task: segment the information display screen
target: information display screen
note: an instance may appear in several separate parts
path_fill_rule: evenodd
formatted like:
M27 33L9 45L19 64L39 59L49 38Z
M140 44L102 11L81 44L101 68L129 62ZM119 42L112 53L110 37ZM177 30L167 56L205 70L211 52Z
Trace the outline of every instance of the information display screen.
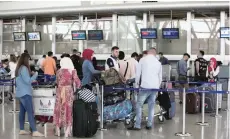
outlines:
M230 38L230 28L228 27L221 27L220 30L220 38Z
M162 28L162 35L164 39L179 39L179 28Z
M86 31L84 30L77 30L75 31L71 31L72 36L72 40L86 40Z
M156 39L157 37L157 29L153 28L145 28L141 29L140 33L141 31L141 38L144 39Z
M41 40L41 36L40 32L28 32L27 35L29 41L40 41Z
M13 35L14 41L26 41L26 33L24 32L13 32Z
M101 30L88 30L88 40L103 40L103 31Z

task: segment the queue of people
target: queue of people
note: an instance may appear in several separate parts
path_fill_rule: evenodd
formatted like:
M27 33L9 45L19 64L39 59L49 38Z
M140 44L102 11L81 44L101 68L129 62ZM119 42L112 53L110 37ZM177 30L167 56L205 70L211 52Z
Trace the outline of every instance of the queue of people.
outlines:
M94 51L90 49L85 49L81 55L75 48L72 55L64 54L61 57L60 64L54 56L52 52L47 53L48 56L43 55L38 61L36 65L35 64L30 65L31 58L27 50L18 58L14 55L10 55L10 62L6 61L2 61L1 68L7 70L8 67L12 78L16 78L16 96L20 102L20 111L19 116L20 130L19 135L26 135L31 134L24 129L25 115L26 111L32 132L32 136L37 137L44 136L37 131L34 119L32 97L32 82L36 81L38 74L44 74L45 78L45 81L50 80L51 77L55 76L56 78L57 86L56 101L54 113L54 124L56 127L56 135L60 136L60 128L65 126L65 135L67 138L70 134L72 123L72 109L74 94L74 88L79 88L86 85L91 85L94 75L102 73L103 71L97 70L97 63L94 55ZM125 53L119 50L119 47L116 46L111 48L111 56L105 61L105 70L112 68L119 72L119 74L123 77L125 81L130 80L135 80L135 86L142 88L152 88L159 89L162 81L162 65L169 64L168 59L164 57L162 52L158 53L160 55L160 59L157 58L157 52L155 47L145 51L141 54L135 53L137 52L132 53L130 58L125 59ZM154 108L156 93L158 92L150 91L143 91L137 94L137 101L135 110L137 117L135 124L127 129L132 130L141 130L142 107L146 99L149 107L148 112L148 122L145 129L151 129L153 125ZM219 71L219 66L215 58L211 58L209 64L203 57L205 52L200 51L195 62L195 80L200 81L214 81ZM186 63L191 56L185 52L182 59L177 64L177 71L179 76L178 81L187 81L187 73L189 69ZM184 83L179 86L188 88L188 84ZM35 65L37 72L30 67ZM180 103L182 103L182 96L180 92Z

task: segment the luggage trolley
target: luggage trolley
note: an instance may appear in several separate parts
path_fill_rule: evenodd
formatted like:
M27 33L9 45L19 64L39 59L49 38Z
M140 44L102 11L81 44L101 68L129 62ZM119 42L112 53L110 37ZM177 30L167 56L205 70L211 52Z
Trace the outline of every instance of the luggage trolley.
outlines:
M56 96L56 86L52 85L38 85L34 87L33 92L33 97L34 109L35 121L37 118L35 117L40 116L45 116L49 117L47 121L39 121L39 123L42 122L42 126L44 126L44 133L46 137L47 135L47 123L48 123L50 118L53 116L54 112L55 103L56 99L55 94Z

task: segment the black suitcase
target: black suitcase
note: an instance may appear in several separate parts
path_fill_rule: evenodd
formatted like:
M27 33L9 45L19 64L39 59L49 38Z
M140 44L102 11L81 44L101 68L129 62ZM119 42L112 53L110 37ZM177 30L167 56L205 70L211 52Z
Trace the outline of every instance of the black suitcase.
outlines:
M198 94L194 93L189 93L187 94L186 95L186 113L193 114L195 114L199 112L200 110L200 105L201 107L200 102L200 96Z
M81 100L75 100L73 103L73 128L72 126L73 137L85 138L86 137L91 137L95 135L98 129L99 124L97 120L98 120L97 106L96 102L94 102L88 103Z

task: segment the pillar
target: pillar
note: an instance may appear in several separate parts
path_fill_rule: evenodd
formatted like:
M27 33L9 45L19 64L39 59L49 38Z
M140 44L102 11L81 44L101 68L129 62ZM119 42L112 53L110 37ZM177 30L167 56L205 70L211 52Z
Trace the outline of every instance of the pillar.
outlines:
M225 38L221 38L220 41L220 54L221 62L224 63L225 55ZM220 27L225 27L225 11L221 11L220 14Z
M149 20L150 22L150 28L157 28L155 27L154 26L154 14L150 14ZM154 39L151 39L150 46L150 47L154 47L159 51L158 47L157 49L156 47L157 47Z
M118 44L118 40L117 37L118 39L117 35L118 27L117 29L118 23L118 21L117 14L113 14L112 17L112 46L117 46Z
M22 32L26 32L25 28L26 30L26 20L24 17L21 21L21 25L22 29L21 30ZM23 53L25 49L25 41L21 41L21 53Z
M84 41L83 40L79 40L79 42L78 51L82 53L84 49ZM79 30L83 30L83 22L84 24L83 19L83 15L80 15L79 18ZM86 31L87 33L87 30ZM87 43L87 42L86 41L86 43Z
M35 32L37 28L36 21L36 17L33 21L33 31ZM33 43L33 50L32 54L35 55L36 54L35 50L36 48L36 44L34 40Z
M0 57L2 60L2 54L3 40L3 21L4 20L0 19Z
M192 13L191 12L187 12L187 39L186 50L189 55L191 55L191 25ZM187 66L190 67L190 60L188 60L188 62ZM190 75L190 71L188 71L187 75Z
M147 28L147 13L143 13L143 28ZM147 50L147 40L145 39L141 40L143 41L143 51Z
M56 54L56 17L52 17L52 45L51 49L54 55Z

